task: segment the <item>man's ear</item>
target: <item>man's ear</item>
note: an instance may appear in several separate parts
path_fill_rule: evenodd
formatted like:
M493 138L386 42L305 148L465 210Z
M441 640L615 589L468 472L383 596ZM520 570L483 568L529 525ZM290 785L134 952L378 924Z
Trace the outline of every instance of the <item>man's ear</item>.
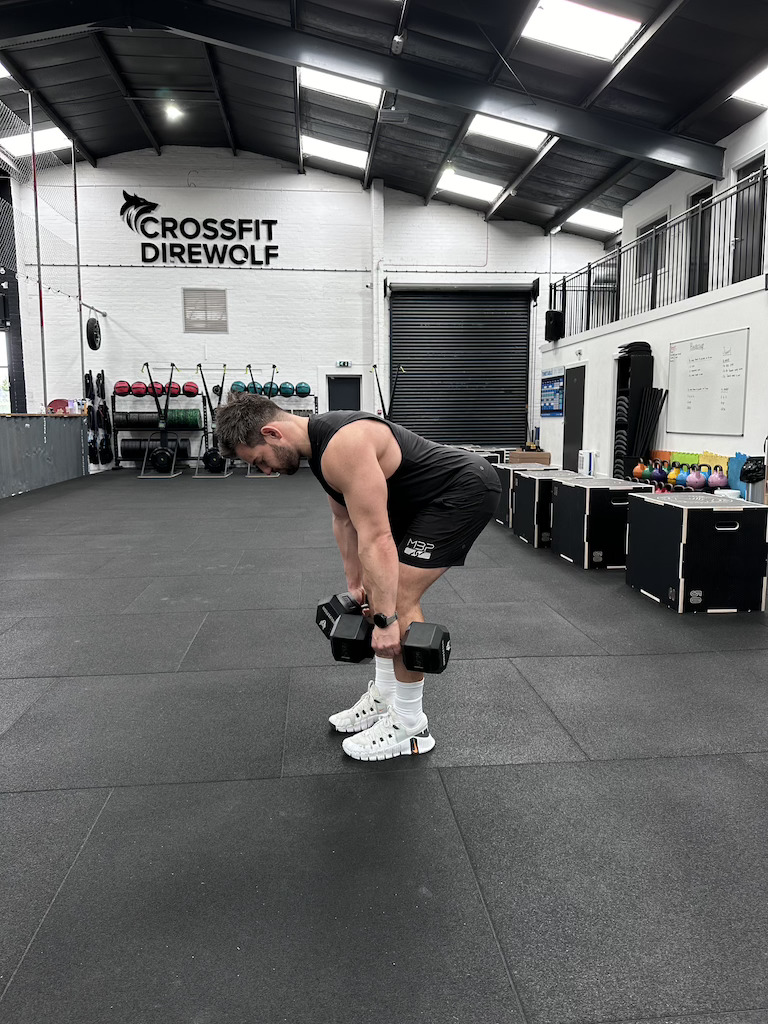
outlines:
M259 431L264 438L272 438L276 440L282 439L283 435L279 428L273 424L267 424Z

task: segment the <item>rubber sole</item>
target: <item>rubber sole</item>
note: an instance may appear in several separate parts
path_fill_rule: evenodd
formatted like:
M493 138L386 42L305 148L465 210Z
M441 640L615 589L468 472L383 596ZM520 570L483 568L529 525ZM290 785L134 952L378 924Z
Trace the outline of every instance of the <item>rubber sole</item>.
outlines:
M344 752L354 759L368 761L379 761L401 756L417 755L426 753L433 749L435 745L434 737L417 735L394 745L379 753L359 751L351 752L344 747Z

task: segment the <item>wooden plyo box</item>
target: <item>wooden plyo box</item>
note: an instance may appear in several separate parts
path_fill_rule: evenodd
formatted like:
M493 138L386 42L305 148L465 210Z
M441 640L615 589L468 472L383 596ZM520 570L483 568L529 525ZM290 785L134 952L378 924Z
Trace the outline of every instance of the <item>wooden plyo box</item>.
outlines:
M653 485L604 477L575 477L553 481L552 489L552 550L562 558L586 569L624 569L626 565L626 541L629 495L638 492L653 492Z
M709 494L672 494L631 495L628 516L629 533L626 582L649 598L678 612L722 613L744 611L765 611L768 573L768 506Z

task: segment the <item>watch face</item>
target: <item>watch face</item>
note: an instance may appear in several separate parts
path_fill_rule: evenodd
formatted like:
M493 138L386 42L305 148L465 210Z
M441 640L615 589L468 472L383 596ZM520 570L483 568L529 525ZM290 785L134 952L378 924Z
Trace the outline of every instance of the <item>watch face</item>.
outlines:
M374 624L379 628L386 628L390 624L388 617L382 614L374 614Z

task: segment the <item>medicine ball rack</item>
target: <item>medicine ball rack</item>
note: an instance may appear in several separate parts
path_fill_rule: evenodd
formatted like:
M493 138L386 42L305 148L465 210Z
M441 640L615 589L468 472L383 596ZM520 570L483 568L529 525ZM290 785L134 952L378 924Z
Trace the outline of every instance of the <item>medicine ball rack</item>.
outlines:
M129 410L118 409L114 392L111 397L114 461L113 470L122 470L121 462L146 462L146 454L151 448L151 442L158 432L162 435L163 431L159 431L159 417L152 416L152 423L145 419L145 426L135 425L120 427L116 424L125 422L124 415L132 413L138 416L151 416ZM149 432L149 436L141 446L141 452L137 451L137 459L133 459L122 455L118 442L118 434L142 433ZM183 433L201 433L207 447L209 434L208 416L204 398L201 394L202 416L202 427L182 427ZM193 455L183 453L189 450L189 446L184 446L184 438L179 441L177 432L171 431L178 444L170 445L174 450L174 467L177 460L192 461ZM168 448L169 431L165 428L166 439L160 438L160 445Z

